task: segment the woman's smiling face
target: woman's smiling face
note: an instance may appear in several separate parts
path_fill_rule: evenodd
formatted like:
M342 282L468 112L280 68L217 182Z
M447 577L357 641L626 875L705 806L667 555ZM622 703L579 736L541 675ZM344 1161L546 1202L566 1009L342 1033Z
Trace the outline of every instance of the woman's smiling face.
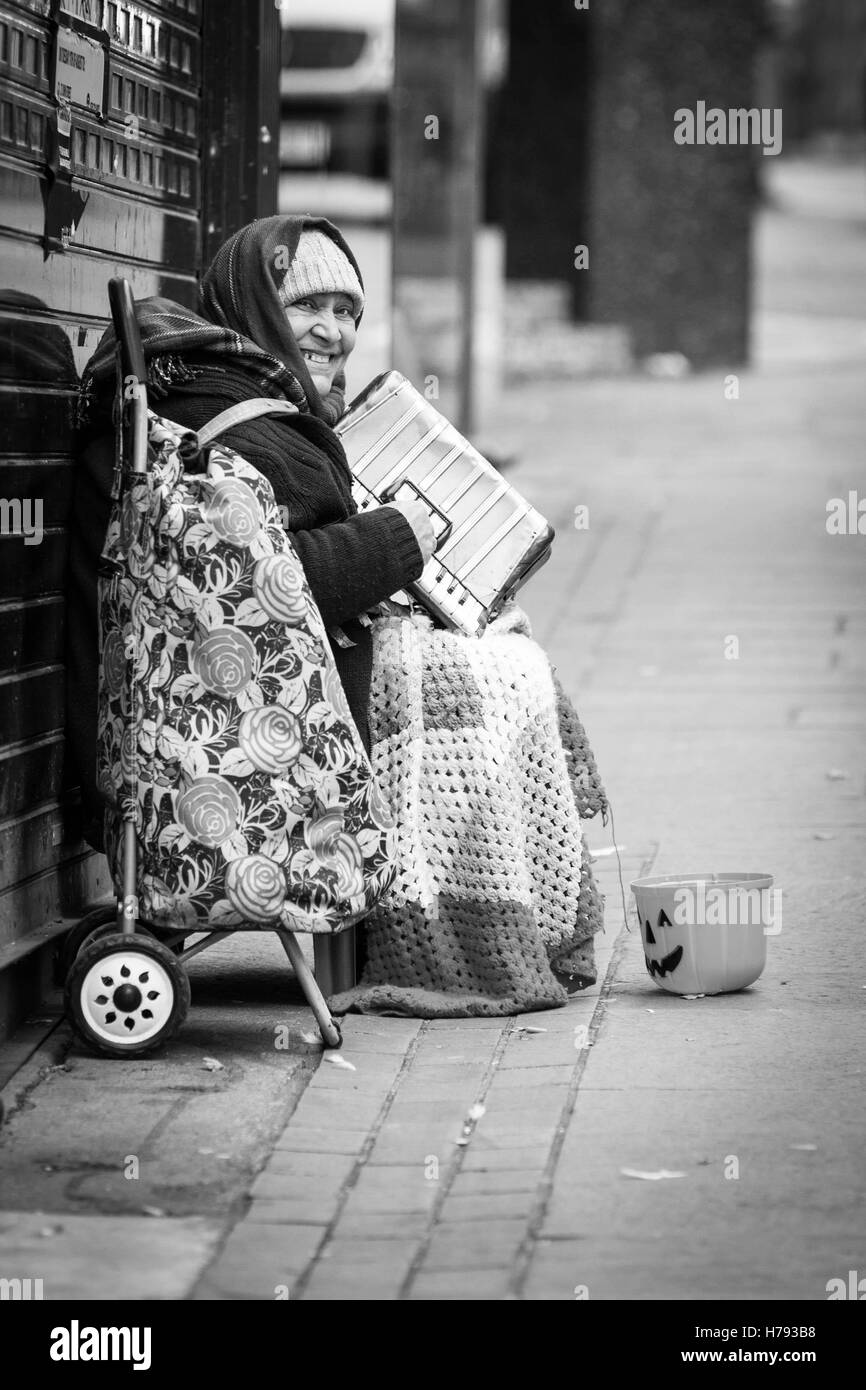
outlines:
M298 346L302 353L314 385L321 396L326 396L331 389L335 377L344 366L355 345L357 331L354 319L354 306L352 298L344 292L310 293L288 305L285 312Z

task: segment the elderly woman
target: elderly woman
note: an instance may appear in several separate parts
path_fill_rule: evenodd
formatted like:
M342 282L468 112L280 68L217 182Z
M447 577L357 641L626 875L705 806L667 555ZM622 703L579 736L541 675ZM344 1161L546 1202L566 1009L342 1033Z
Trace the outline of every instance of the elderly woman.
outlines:
M366 923L367 963L359 986L329 1001L337 1013L351 1008L436 1016L510 1013L565 1003L570 990L595 981L591 938L601 921L601 906L581 838L580 817L606 807L590 753L576 718L516 609L478 641L426 629L381 605L419 576L436 543L424 504L414 500L358 514L351 495L351 474L334 426L344 411L345 365L354 347L364 308L363 280L355 258L337 228L324 218L279 216L255 221L228 240L202 279L197 313L157 297L137 304L151 408L184 427L197 430L228 407L260 396L288 399L298 411L261 417L236 426L220 437L268 478L326 626L350 709L384 789L404 826L401 869L394 887ZM515 819L504 835L520 842L518 850L495 841L496 858L507 852L509 871L492 879L477 858L478 836L486 833L472 795L493 804L502 799L495 757L472 790L442 780L417 774L418 760L392 756L394 736L405 751L407 735L394 727L395 712L406 693L407 652L432 687L450 691L450 704L483 711L492 673L508 666L508 698L518 722L531 713L534 750L515 762ZM81 462L72 523L68 604L69 666L68 744L86 808L96 824L102 812L95 783L97 649L96 574L109 514L114 455L111 417L114 383L113 338L108 331L83 378ZM453 811L464 824L428 883L417 882L421 860L436 859L434 820ZM428 710L425 723L435 741L444 723ZM424 745L424 716L413 738ZM488 816L487 841L497 828Z

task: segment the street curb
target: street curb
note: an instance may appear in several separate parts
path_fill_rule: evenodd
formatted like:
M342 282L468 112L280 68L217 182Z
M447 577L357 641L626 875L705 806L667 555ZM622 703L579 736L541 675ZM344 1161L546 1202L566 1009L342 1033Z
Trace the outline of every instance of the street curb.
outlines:
M49 1068L61 1065L67 1056L73 1040L71 1031L62 1014L48 1026L33 1050L12 1073L0 1092L0 1126L25 1105L29 1095L44 1078L45 1073Z

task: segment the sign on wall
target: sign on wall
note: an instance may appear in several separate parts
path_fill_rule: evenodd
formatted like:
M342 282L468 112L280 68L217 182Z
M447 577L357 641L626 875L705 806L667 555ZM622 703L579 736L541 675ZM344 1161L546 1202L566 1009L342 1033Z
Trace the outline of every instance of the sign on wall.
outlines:
M52 11L54 23L50 47L50 88L56 108L49 122L49 151L47 177L42 189L45 212L43 250L45 257L68 247L89 199L73 186L71 164L72 127L76 112L83 112L102 121L106 118L109 88L109 36L100 26L103 16L103 0L56 0Z
M108 69L108 56L105 44L69 26L60 26L57 31L52 74L53 95L59 105L81 107L101 117L105 115Z

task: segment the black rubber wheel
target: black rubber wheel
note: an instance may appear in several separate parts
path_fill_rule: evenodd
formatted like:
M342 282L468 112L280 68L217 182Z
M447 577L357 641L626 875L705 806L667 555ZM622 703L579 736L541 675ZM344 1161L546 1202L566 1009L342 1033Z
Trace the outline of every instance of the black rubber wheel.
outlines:
M116 907L110 904L91 911L67 934L59 948L56 965L56 983L63 985L79 952L86 946L116 931ZM148 924L138 922L135 929L165 943L164 936L173 935L173 929L156 928ZM185 937L168 946L179 957L185 946Z
M190 1002L190 988L186 973L173 952L142 929L131 936L114 932L83 947L74 961L65 985L65 1002L68 1019L78 1038L99 1055L111 1057L139 1056L156 1049L173 1037L186 1017Z
M144 935L163 944L177 956L181 954L185 943L184 938L170 945L164 938L160 929L157 929L139 921L136 925L136 935ZM91 931L84 940L79 948L79 952L96 941L117 932L116 923L112 921Z
M74 962L87 937L100 927L116 925L117 910L115 904L111 903L94 909L85 915L75 927L65 935L61 943L57 955L57 983L64 984Z

